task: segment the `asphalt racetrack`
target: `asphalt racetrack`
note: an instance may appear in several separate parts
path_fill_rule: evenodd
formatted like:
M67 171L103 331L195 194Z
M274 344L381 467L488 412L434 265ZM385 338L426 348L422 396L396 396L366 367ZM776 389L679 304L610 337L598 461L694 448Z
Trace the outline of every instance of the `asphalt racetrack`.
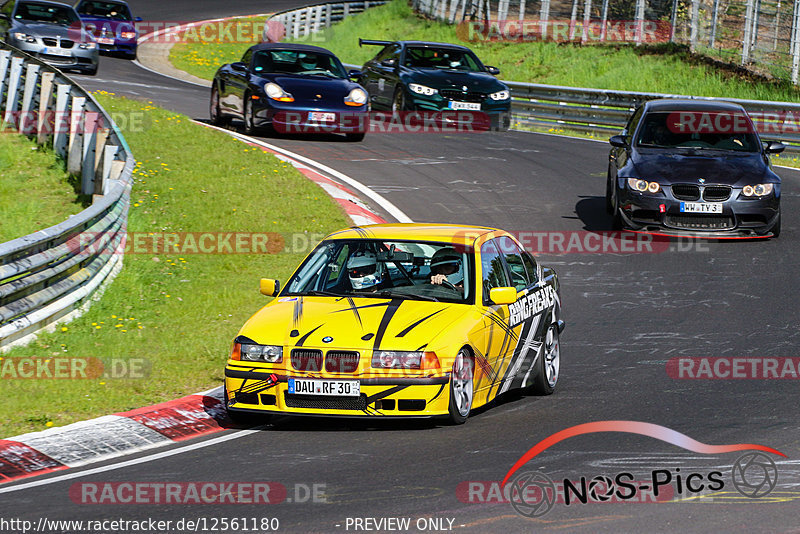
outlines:
M797 411L798 377L784 379L692 380L668 375L668 360L680 357L741 358L749 371L768 359L800 357L798 300L800 172L776 168L783 181L783 233L779 239L723 242L689 241L667 242L615 235L587 239L587 232L607 232L612 226L603 199L608 148L606 143L513 131L501 133L443 134L368 134L363 143L349 143L336 137L265 138L267 142L330 166L379 192L415 221L490 225L517 232L541 262L557 269L561 282L563 317L568 324L561 340L561 375L556 393L550 397L510 396L471 416L464 426L452 427L423 423L279 418L274 425L175 444L160 458L152 451L111 462L63 472L3 486L3 513L26 519L85 519L278 518L280 532L392 531L390 518L409 518L409 532L456 530L466 532L771 532L796 530L800 513L800 416ZM554 444L525 465L520 472L543 473L559 483L628 474L642 489L636 498L558 502L541 518L527 518L496 496L497 484L524 453L547 437L574 425L607 420L639 421L663 426L709 445L763 444L787 455L766 454L777 466L777 486L762 499L747 498L735 488L737 472L751 486L769 473L755 464L740 472L732 468L742 452L693 452L661 436L614 432L583 434ZM69 495L75 484L112 482L153 483L178 481L277 482L287 489L286 498L275 504L132 505L77 504ZM208 119L208 90L142 70L128 60L103 57L97 77L75 76L84 86L147 99L200 120ZM146 19L191 20L286 9L290 1L159 2L131 1L135 11ZM653 482L661 482L659 498L652 495ZM725 487L708 492L716 477Z

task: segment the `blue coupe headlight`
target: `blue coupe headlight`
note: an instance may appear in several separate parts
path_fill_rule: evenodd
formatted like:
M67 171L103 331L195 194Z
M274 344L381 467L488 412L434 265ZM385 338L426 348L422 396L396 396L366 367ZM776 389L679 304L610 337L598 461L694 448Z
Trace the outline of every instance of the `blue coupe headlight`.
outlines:
M368 98L367 94L363 89L359 88L353 88L350 92L344 99L345 104L351 106L361 106L367 103Z
M289 93L285 91L282 87L275 83L271 82L265 84L264 89L268 97L274 100L284 102L293 102L294 100L293 96Z

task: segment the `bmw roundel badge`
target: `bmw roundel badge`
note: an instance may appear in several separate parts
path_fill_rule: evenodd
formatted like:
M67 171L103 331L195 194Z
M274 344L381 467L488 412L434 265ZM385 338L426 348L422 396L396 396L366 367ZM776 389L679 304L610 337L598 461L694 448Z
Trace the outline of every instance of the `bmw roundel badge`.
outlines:
M331 336L327 336L321 339L325 343L329 343L333 341L333 339Z

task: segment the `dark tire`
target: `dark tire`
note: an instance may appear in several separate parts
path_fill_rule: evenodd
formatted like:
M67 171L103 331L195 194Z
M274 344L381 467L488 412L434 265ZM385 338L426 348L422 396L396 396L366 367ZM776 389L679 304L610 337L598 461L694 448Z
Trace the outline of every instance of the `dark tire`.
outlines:
M392 113L395 114L404 111L408 111L408 107L402 86L397 86L394 93L392 103Z
M555 323L550 325L545 335L545 339L542 357L536 362L536 375L531 386L531 391L537 395L549 395L553 393L557 384L560 367L560 344L558 327Z
M219 91L216 83L212 88L210 100L209 116L211 124L218 126L224 126L228 121L222 115L219 103Z
M613 191L612 196L612 221L611 225L613 231L618 231L623 229L623 221L620 212L619 204L615 187L613 187L612 190Z
M453 369L450 380L449 421L451 424L458 425L463 424L467 419L473 403L474 397L474 362L467 350L462 348L459 352L454 362Z
M606 200L605 204L607 213L611 215L614 211L614 208L612 194L613 182L611 178L610 168L607 173L606 194L605 200Z
M363 141L365 137L365 133L363 132L361 133L350 133L346 134L346 137L347 141L352 142L359 142Z
M258 129L255 125L254 120L254 113L252 105L252 101L249 94L246 94L244 100L244 108L243 112L244 126L244 133L247 135L254 135L258 133Z
M97 74L99 65L94 65L91 69L84 71L85 73L86 74L90 76L94 76Z
M781 218L780 214L779 214L776 222L771 231L772 233L772 237L775 238L779 237L781 232Z

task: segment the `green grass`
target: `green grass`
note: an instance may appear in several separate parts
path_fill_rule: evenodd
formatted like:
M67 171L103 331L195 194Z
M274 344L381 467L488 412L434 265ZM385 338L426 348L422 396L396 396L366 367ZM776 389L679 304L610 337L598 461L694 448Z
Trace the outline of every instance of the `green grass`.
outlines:
M269 300L257 291L260 277L286 278L302 259L303 253L207 255L131 254L124 257L124 268L102 296L83 317L40 337L30 345L10 350L3 358L32 357L117 358L123 361L144 358L151 370L147 379L87 379L82 380L0 379L0 393L5 400L0 407L1 435L5 437L160 402L220 385L230 343L244 321ZM141 102L100 94L100 104L119 117L146 113L147 121L130 121L139 127L123 132L137 160L128 232L211 232L224 231L325 233L349 225L343 212L317 185L303 177L290 165L221 133L191 123L187 117Z
M244 52L253 44L257 44L260 39L254 39L253 43L207 42L189 42L175 43L170 52L170 62L177 68L201 78L211 80L221 64L238 61ZM234 20L238 23L245 24L248 29L253 28L255 23L261 23L265 22L265 17L242 17ZM248 31L247 35L253 33Z
M0 207L0 243L24 236L62 222L71 215L78 213L84 208L85 199L76 193L77 179L70 177L64 170L63 162L49 149L39 146L33 141L24 136L8 131L0 131Z
M358 38L385 39L416 39L468 44L485 63L500 67L501 79L548 84L622 90L769 100L798 101L800 92L787 83L771 83L745 77L733 71L725 71L706 64L689 54L684 47L657 46L583 46L542 42L520 43L463 43L455 27L424 19L415 15L405 0L395 0L389 4L348 19L318 35L301 41L331 49L346 63L362 64L380 49L372 46L358 47ZM248 44L182 44L173 47L170 58L175 66L203 78L211 79L217 67L223 63L238 60Z

